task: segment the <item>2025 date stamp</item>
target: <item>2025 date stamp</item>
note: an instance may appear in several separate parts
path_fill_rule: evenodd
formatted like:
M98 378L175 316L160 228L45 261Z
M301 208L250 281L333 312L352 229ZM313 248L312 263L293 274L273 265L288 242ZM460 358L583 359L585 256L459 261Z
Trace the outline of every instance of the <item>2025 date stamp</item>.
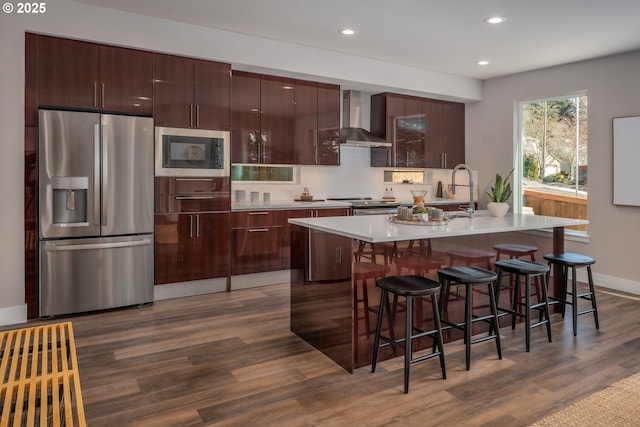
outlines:
M42 14L46 13L47 7L46 2L18 2L16 3L6 2L2 5L2 9L4 13L9 14L13 13L18 14Z

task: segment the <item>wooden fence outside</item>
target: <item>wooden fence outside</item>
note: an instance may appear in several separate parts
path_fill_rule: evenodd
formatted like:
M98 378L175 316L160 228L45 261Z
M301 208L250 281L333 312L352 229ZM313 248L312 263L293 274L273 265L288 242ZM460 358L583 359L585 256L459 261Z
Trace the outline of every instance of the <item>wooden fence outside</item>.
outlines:
M533 208L534 214L539 215L561 217L583 219L587 219L587 199L564 195L543 192L529 189L524 189L524 206ZM587 225L582 225L578 226L571 226L566 228L582 231L587 231Z

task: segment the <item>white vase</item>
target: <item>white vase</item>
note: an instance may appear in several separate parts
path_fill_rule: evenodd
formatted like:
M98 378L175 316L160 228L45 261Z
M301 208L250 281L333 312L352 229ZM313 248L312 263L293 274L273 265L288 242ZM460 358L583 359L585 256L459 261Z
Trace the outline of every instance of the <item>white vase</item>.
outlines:
M493 217L504 217L508 211L510 207L508 203L504 202L490 202L487 206L488 209Z

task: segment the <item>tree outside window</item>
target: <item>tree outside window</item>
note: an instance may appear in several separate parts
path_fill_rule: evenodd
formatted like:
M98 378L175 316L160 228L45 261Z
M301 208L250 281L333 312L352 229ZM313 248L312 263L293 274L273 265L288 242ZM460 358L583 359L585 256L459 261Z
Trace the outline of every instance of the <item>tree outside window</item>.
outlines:
M568 96L533 100L520 103L520 157L522 194L520 198L524 212L533 210L534 214L586 219L588 147L587 121L588 117L588 105L586 93ZM576 229L585 231L587 226L577 226Z

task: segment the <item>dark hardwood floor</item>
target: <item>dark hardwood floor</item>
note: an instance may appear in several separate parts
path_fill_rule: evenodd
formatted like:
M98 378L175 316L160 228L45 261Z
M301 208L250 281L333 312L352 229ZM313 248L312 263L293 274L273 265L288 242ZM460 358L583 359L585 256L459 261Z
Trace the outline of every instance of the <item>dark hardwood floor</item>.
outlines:
M152 305L71 317L74 329L87 421L90 426L191 426L214 425L254 426L387 426L525 426L640 370L640 298L598 291L601 328L598 332L590 315L580 316L578 338L572 336L570 317L564 322L558 313L553 315L553 343L547 343L544 327L532 330L532 352L524 352L524 333L520 324L514 332L508 327L502 328L503 360L497 360L494 342L473 345L471 371L464 370L464 347L459 341L445 344L448 379L442 381L437 359L412 366L409 395L402 393L402 357L382 362L374 375L367 366L348 373L289 331L289 285L278 285L157 302Z

